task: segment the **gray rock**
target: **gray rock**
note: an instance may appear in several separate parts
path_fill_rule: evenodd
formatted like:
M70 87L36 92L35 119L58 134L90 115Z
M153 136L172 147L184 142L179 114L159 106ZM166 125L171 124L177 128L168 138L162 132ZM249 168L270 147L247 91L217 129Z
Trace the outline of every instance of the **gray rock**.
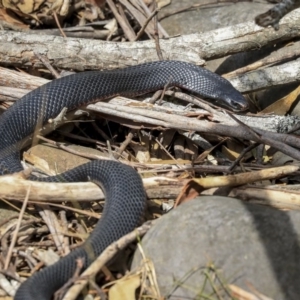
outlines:
M269 9L272 5L266 3L250 2L237 2L228 4L224 3L221 5L215 5L210 7L206 6L198 7L198 9L190 10L176 14L172 14L172 13L194 5L205 4L209 3L205 0L186 0L182 1L174 0L167 6L162 9L159 14L159 18L164 16L167 14L171 14L169 17L165 18L161 21L162 26L165 28L169 35L173 36L179 34L183 34L198 33L232 25L254 20L255 16L260 13Z
M300 250L299 246L300 222L300 211L280 211L269 207L246 203L232 198L215 196L205 196L184 204L161 218L142 240L142 244L145 254L153 261L161 293L168 299L203 299L199 295L210 294L212 285L220 288L219 276L226 283L231 283L251 292L250 285L263 294L275 300L295 300L300 298ZM137 250L134 257L133 267L140 265L140 256ZM211 284L206 280L205 271L213 276L217 274ZM216 274L209 268L211 264L217 269ZM225 292L220 291L224 299L233 299L227 297ZM217 299L214 295L211 299Z

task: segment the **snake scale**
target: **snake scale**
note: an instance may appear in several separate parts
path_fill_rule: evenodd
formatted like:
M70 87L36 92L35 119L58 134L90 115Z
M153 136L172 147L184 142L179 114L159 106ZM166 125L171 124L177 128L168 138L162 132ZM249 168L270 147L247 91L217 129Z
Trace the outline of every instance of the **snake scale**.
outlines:
M280 0L282 1L277 1L275 2L279 2L271 8L271 9L264 13L260 14L255 17L255 23L258 25L263 27L272 26L275 30L279 30L279 22L286 14L299 7L300 7L300 0ZM273 1L268 1L271 2Z
M102 99L118 95L131 96L161 89L166 85L179 87L206 98L214 100L235 110L242 110L247 107L247 103L243 96L225 79L205 69L188 63L176 61L162 61L143 64L118 70L84 72L54 80L34 90L23 97L0 116L0 175L23 171L20 161L20 152L24 140L32 135L38 122L44 123L58 115L65 106L71 109ZM15 300L48 300L52 298L54 293L66 283L73 275L76 269L76 260L79 258L83 259L85 269L107 246L132 230L139 225L145 208L146 197L140 176L130 167L114 161L93 161L56 176L44 178L37 178L31 175L29 179L34 180L52 182L73 182L92 181L101 186L106 196L106 202L102 217L89 237L83 245L76 249L53 265L35 273L20 286L15 295Z

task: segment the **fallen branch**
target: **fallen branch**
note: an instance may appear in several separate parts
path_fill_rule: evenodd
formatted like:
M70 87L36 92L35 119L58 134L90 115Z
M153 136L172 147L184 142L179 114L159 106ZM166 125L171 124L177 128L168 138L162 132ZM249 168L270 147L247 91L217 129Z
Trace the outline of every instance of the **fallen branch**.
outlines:
M224 136L229 136L245 140L258 142L267 144L295 159L300 160L300 151L295 150L300 148L300 140L292 135L275 133L261 129L252 128L245 126L236 126L237 124L228 120L224 123L220 124L188 117L175 115L177 116L172 119L172 115L162 112L158 113L153 111L141 109L137 107L129 107L117 105L112 105L108 103L101 102L101 103L88 105L87 108L99 112L109 119L128 126L139 126L139 124L151 124L152 126L159 127L169 128L188 131L194 131L202 133L207 133ZM245 120L249 118L248 115Z
M73 183L46 183L26 180L23 176L17 174L13 175L0 176L0 197L22 201L23 201L29 186L31 186L31 191L29 196L29 200L44 202L81 201L93 201L103 199L105 198L103 193L97 185L91 182ZM144 179L144 186L147 192L147 196L150 198L176 198L177 194L183 186L184 181L172 179L168 179L163 177L153 177L155 178Z
M54 183L31 181L25 179L19 175L8 175L0 177L0 197L22 201L28 190L29 185L32 188L28 199L41 202L82 201L91 201L104 199L104 195L98 186L91 182L81 183ZM241 173L236 175L209 177L195 180L205 189L223 186L236 186L257 181L282 177L298 171L299 166L282 166L284 167L271 168L258 171L253 171L250 173ZM143 178L143 182L148 198L176 198L179 193L188 180L176 179L171 179L163 177Z
M250 92L274 86L281 85L293 82L299 82L300 78L300 59L297 60L278 65L278 66L269 67L264 69L261 69L237 76L230 79L231 83L241 92Z
M54 68L63 69L70 69L82 71L88 69L112 69L134 64L138 64L149 61L158 60L155 45L155 41L129 42L124 43L70 38L65 38L54 36L48 36L32 34L22 32L0 31L0 63L2 64L20 67L32 67L37 68L44 67L40 60L36 57L34 53L39 53L46 56ZM160 40L160 44L164 59L173 60L180 60L194 63L199 65L204 63L203 59L207 60L245 51L253 50L278 41L289 40L299 36L300 10L295 10L282 19L279 30L275 32L273 28L262 28L254 24L254 22L249 22L219 29L199 34L193 34ZM134 53L134 59L128 61L128 57L132 57L132 53Z
M278 186L246 186L233 189L231 191L229 194L230 197L241 199L248 202L257 203L264 205L269 205L281 209L293 209L300 210L300 190L298 185L298 190L293 189L295 186L290 187L288 186L284 186L284 189Z

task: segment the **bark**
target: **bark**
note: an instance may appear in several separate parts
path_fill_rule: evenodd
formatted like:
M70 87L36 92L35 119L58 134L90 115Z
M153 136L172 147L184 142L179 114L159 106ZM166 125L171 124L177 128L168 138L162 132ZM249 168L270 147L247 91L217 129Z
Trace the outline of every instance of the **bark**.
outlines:
M44 66L35 55L35 52L45 56L51 62L52 66L58 69L69 69L81 71L89 69L109 69L138 64L149 61L158 60L155 44L153 40L138 42L127 42L123 43L71 38L65 38L54 36L39 35L31 33L4 31L0 31L0 64L21 67L29 67L40 68ZM254 24L254 22L249 22L212 31L198 34L193 34L159 40L164 59L171 60L181 60L201 65L206 60L225 56L231 54L260 48L271 43L273 44L279 41L288 40L299 36L300 11L297 9L281 20L280 29L276 31L272 28L262 28Z
M237 89L242 92L251 92L265 88L268 88L273 86L285 84L298 81L299 83L300 77L300 59L297 60L264 69L261 69L241 75L234 77L230 80L233 85Z

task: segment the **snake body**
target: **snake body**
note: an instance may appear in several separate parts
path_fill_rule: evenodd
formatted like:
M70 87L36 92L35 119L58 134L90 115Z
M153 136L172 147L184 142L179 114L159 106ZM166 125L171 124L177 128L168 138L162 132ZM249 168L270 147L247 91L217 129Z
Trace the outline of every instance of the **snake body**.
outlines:
M0 118L0 174L6 174L23 171L20 161L20 150L25 139L32 135L38 123L44 123L48 120L57 116L64 107L73 108L93 102L97 100L119 95L129 96L148 92L163 88L165 85L181 87L203 97L215 100L228 106L235 110L241 110L247 108L247 103L243 96L225 79L207 70L188 63L176 61L159 61L112 71L91 71L68 76L52 81L34 90L23 97L8 109ZM110 244L138 226L144 211L146 200L145 194L140 176L130 167L114 161L93 161L56 176L45 178L37 178L31 175L29 179L34 180L53 182L70 182L93 181L102 187L106 196L106 202L103 214L96 227L83 246L76 249L53 265L35 273L19 287L15 296L14 300L50 300L55 292L60 288L73 276L77 266L76 260L79 258L83 259L84 265L83 270Z

